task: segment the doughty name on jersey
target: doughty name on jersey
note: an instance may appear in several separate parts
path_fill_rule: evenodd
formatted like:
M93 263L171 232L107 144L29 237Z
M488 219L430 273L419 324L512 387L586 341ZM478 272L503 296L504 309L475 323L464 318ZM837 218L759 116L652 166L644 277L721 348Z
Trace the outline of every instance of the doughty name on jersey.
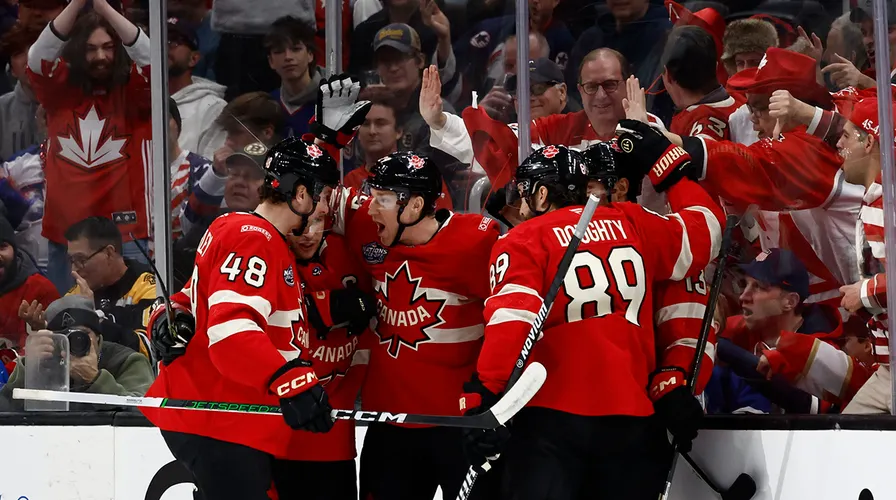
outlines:
M618 220L593 220L588 225L582 239L582 243L587 243L593 241L626 240L628 237L625 232L622 221ZM568 246L573 236L575 227L572 225L564 225L566 226L552 228L554 233L563 249ZM617 235L617 231L621 236Z

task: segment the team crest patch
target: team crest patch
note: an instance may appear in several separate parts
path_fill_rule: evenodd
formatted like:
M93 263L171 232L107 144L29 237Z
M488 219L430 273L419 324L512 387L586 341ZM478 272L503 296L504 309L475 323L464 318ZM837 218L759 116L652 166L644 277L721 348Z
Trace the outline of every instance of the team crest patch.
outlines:
M312 144L307 146L307 154L313 158L317 158L321 156L322 156L323 152L316 144Z
M258 156L266 154L268 148L264 144L259 142L254 143L250 144L244 148L244 153L251 155Z
M560 153L560 151L557 147L553 145L548 145L550 146L545 147L543 151L543 155L547 158L552 158L558 154Z
M362 247L362 254L365 261L369 264L379 264L383 263L388 252L389 251L377 242L373 242L367 244Z
M286 283L290 286L294 286L295 284L294 273L293 266L291 265L285 270L284 271L284 278Z
M315 266L312 271L312 275L316 277L316 276L320 276L322 273L322 268L318 266Z

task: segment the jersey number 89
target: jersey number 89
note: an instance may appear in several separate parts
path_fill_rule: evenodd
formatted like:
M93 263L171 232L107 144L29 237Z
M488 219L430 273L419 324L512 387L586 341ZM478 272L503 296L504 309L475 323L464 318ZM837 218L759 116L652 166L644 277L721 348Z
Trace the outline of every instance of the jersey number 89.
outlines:
M612 249L606 259L610 272L609 276L601 258L588 251L575 253L563 282L564 293L570 299L566 313L566 322L572 322L591 317L600 317L613 312L613 298L609 293L611 285L615 286L619 296L626 302L625 319L635 325L640 326L639 317L646 291L645 283L646 279L643 259L633 247L617 247Z

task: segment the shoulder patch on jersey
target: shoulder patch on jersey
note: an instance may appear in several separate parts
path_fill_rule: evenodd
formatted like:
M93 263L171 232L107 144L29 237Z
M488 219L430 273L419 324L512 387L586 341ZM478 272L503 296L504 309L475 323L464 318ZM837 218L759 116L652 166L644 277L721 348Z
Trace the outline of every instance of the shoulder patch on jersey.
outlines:
M487 217L483 217L478 227L479 231L486 231L492 221L492 219Z
M312 275L315 276L320 276L322 273L322 268L319 266L315 266L312 271Z
M263 228L254 225L246 224L241 227L241 233L248 232L256 232L260 233L264 235L268 241L271 241L272 237L269 231Z
M379 264L383 263L388 252L389 251L377 242L372 242L362 246L362 254L365 261L369 264Z
M294 286L295 284L294 272L293 267L291 264L287 269L283 271L285 282L290 286Z

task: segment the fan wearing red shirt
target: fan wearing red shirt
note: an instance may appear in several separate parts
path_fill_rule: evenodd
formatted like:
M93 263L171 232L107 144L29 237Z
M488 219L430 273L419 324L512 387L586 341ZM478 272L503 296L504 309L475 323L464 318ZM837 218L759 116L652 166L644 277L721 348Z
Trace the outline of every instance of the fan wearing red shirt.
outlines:
M28 76L37 99L45 109L47 114L46 201L42 234L49 240L51 256L48 265L48 273L59 289L71 284L67 260L63 257L65 243L64 232L74 223L92 216L101 216L114 221L127 241L131 232L139 239L148 238L151 203L149 194L151 134L149 64L149 39L143 32L119 13L104 0L93 1L93 12L77 17L88 0L73 0L43 31L28 53Z
M386 87L368 87L360 94L360 99L370 101L372 106L364 122L358 130L357 137L363 156L363 163L344 177L343 182L344 186L366 192L366 181L370 175L370 169L379 159L398 151L398 142L403 135L403 131L397 120L399 110L395 103L396 95ZM436 209L453 209L453 202L443 179L441 196L437 201Z

